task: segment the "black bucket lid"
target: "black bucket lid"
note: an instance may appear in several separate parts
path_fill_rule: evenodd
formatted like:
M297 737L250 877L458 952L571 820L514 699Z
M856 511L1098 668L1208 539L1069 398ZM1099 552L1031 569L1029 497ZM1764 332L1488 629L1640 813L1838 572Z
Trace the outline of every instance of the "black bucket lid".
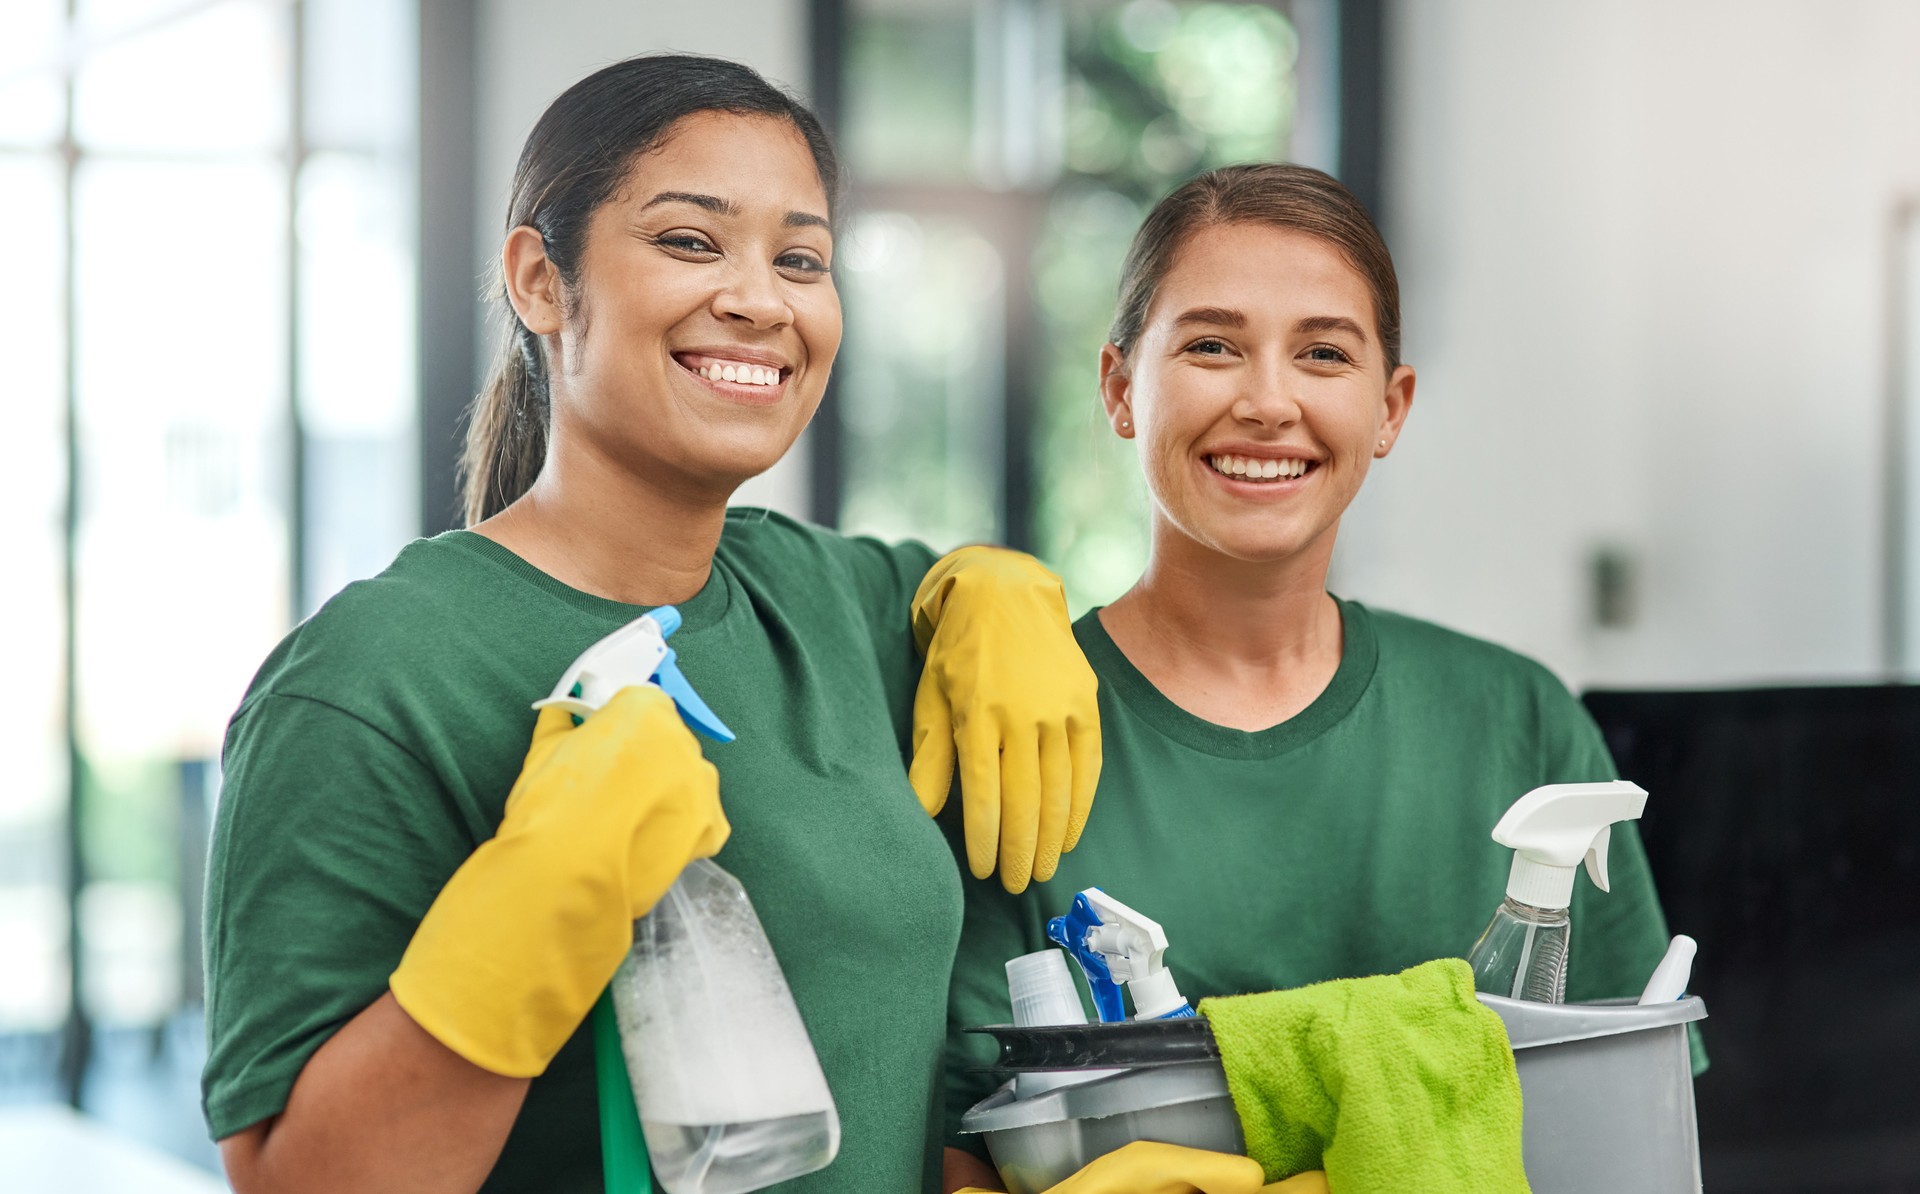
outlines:
M1220 1054L1209 1021L1198 1016L1178 1019L1031 1027L1003 1025L970 1028L965 1031L994 1036L1001 1051L995 1065L975 1068L1001 1073L1065 1071L1089 1068L1129 1068L1166 1066L1219 1058Z

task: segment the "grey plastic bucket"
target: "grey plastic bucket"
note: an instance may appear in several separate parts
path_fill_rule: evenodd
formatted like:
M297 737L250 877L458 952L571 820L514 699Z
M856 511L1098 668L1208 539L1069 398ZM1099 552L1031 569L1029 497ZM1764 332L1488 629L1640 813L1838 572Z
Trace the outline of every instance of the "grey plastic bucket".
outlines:
M1698 1194L1701 1188L1687 1023L1705 1018L1705 1004L1698 997L1643 1007L1626 1004L1545 1005L1483 995L1479 998L1501 1016L1513 1045L1524 1099L1523 1154L1533 1194ZM1241 1130L1218 1062L1191 1062L1163 1067L1138 1068L1015 1102L1009 1082L964 1115L960 1131L980 1134L1010 1194L1040 1194L1092 1160L1134 1140L1151 1140L1235 1153L1245 1151Z
M961 1131L981 1134L1009 1194L1039 1194L1073 1174L1087 1162L1136 1140L1152 1140L1238 1154L1245 1153L1244 1139L1223 1072L1216 1060L1130 1070L1015 1101L1011 1081L963 1115Z
M1512 1041L1525 1103L1523 1150L1529 1182L1535 1194L1603 1194L1619 1190L1655 1194L1696 1194L1702 1189L1687 1024L1706 1017L1705 1005L1698 997L1645 1006L1628 1003L1552 1005L1481 995L1480 1000L1501 1015Z

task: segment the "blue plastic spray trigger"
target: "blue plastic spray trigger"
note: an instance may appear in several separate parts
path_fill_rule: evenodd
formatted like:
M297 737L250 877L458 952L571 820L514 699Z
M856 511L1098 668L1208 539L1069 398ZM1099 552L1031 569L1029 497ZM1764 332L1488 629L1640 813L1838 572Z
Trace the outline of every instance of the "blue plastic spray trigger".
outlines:
M675 653L670 649L656 669L653 679L674 701L683 719L692 728L717 742L732 742L736 736L710 709L678 668Z
M678 609L667 604L641 616L595 643L572 663L548 697L534 704L535 708L557 705L584 719L602 706L622 687L653 682L672 698L683 720L695 730L718 742L731 742L735 735L710 709L678 668L675 653L664 640L682 625Z
M1047 936L1067 949L1085 973L1102 1022L1113 1022L1126 1019L1120 987L1124 984L1132 998L1136 1020L1190 1018L1196 1013L1180 993L1162 958L1169 943L1161 925L1094 886L1076 894L1070 913L1049 922Z
M1119 1022L1127 1019L1120 986L1114 979L1104 956L1089 944L1090 932L1104 923L1088 899L1086 891L1075 896L1068 914L1050 919L1046 928L1049 939L1066 949L1083 971L1099 1017L1102 1022Z

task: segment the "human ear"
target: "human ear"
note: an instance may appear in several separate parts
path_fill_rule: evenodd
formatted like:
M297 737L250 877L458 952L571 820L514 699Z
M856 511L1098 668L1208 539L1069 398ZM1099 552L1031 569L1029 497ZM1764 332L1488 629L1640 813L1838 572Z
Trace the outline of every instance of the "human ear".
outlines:
M1099 386L1102 403L1110 423L1117 435L1124 439L1132 439L1135 433L1131 404L1131 381L1124 353L1113 343L1103 345L1099 363Z
M1384 418L1379 428L1378 443L1373 454L1377 458L1385 457L1391 450L1410 410L1415 390L1415 373L1412 367L1404 364L1397 367L1389 378L1383 398Z
M544 240L537 229L521 224L510 231L502 248L502 268L509 300L521 322L536 336L552 335L560 331L564 321L564 309L558 272L546 254Z

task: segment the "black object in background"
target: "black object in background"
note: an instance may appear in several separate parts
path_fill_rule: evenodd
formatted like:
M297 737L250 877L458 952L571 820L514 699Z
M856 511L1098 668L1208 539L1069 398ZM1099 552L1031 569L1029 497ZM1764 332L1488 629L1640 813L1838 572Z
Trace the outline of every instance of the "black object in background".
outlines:
M1637 781L1651 793L1641 829L1671 927L1700 942L1689 990L1707 1000L1705 1038L1712 1065L1696 1084L1705 1188L1715 1194L1888 1194L1920 1191L1920 686L1655 693L1593 692L1583 698L1605 735L1622 777Z

